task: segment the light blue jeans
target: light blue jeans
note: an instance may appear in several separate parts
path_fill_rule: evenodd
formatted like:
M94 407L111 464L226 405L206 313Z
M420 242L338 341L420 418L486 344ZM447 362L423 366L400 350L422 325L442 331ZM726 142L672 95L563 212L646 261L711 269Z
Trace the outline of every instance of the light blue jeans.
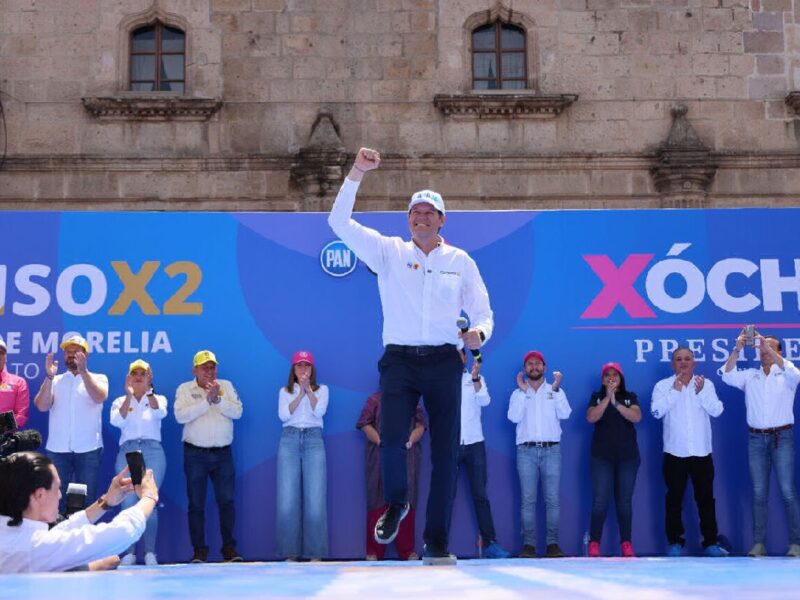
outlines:
M321 428L317 427L304 429L284 426L280 440L277 458L276 554L281 558L326 558L328 553L326 453Z
M800 544L800 504L798 500L795 482L795 455L792 428L773 434L765 434L749 433L748 444L749 465L753 490L753 530L754 543L765 543L767 527L768 502L771 466L774 465L778 483L785 507L787 521L789 528L789 544Z
M517 468L520 480L521 494L521 511L523 544L536 547L536 512L538 483L541 478L546 511L546 544L557 544L559 539L561 448L560 443L549 447L530 447L522 445L517 445Z
M166 466L166 457L160 442L152 439L138 439L127 441L120 446L115 465L115 476L127 465L126 452L141 451L143 455L146 469L152 469L156 484L160 488L165 476ZM145 551L155 553L158 527L158 511L156 506L147 521L145 531L142 538ZM139 499L135 493L129 493L120 505L123 510L137 503ZM135 544L133 544L125 553L135 552Z

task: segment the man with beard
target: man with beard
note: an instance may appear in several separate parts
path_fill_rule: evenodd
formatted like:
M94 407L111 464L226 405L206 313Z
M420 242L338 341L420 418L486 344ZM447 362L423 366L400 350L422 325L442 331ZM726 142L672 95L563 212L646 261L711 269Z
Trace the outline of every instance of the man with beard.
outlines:
M790 361L782 357L782 343L774 336L763 336L756 331L752 339L743 330L721 373L723 382L744 391L748 429L748 457L753 493L753 546L747 555L757 557L766 555L767 506L771 466L774 465L777 481L784 503L789 531L789 545L787 556L800 557L800 510L795 483L795 454L793 436L794 415L793 408L795 394L800 378L800 370ZM751 339L759 350L761 368L736 369L736 362L744 344Z
M718 544L718 532L713 491L714 471L710 417L718 417L723 411L723 405L717 396L713 382L700 375L694 376L695 362L693 352L686 346L675 350L672 355L672 366L674 375L661 380L655 385L652 396L651 413L657 420L663 418L663 474L667 489L666 498L665 524L668 543L667 556L680 557L685 543L682 516L683 498L690 477L699 514L705 556L726 557L729 553Z
M58 363L50 352L46 355L44 380L34 400L36 407L43 412L49 412L49 420L46 453L61 476L61 499L59 505L60 512L64 514L67 487L70 481L87 485L87 498L96 498L96 483L103 448L102 429L102 405L108 395L108 377L103 374L91 373L87 367L89 349L87 341L77 333L64 339L60 346L63 351L67 371L58 375Z
M545 382L546 360L541 352L533 350L526 353L523 358L524 371L517 374L517 389L512 393L509 404L508 417L516 426L517 467L521 486L521 517L523 532L523 545L520 558L536 558L536 509L538 481L541 476L546 512L546 558L558 558L566 556L559 545L561 447L560 449L561 428L559 421L568 418L572 412L565 393L561 388L562 372L553 371L553 384Z

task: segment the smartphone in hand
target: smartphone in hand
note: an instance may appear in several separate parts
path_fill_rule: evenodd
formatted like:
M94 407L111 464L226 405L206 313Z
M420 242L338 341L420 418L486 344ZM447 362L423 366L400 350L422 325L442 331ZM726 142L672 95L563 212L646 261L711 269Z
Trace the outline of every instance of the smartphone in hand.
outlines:
M146 467L143 455L140 450L126 453L126 458L132 483L135 485L140 485L144 476Z

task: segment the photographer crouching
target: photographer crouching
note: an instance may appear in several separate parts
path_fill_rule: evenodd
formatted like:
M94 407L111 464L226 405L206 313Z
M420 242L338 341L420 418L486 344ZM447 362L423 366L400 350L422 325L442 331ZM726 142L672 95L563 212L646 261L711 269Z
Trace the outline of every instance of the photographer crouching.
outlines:
M140 485L135 487L135 493L140 499L138 503L123 511L108 523L94 524L106 511L120 504L126 495L134 491L127 467L113 478L107 492L91 505L50 529L48 524L56 521L61 494L59 473L49 458L37 452L25 451L12 454L6 458L0 458L0 574L63 571L88 566L89 570L100 570L115 567L119 560L116 556L138 540L144 532L147 519L158 502L158 490L151 470L147 470Z

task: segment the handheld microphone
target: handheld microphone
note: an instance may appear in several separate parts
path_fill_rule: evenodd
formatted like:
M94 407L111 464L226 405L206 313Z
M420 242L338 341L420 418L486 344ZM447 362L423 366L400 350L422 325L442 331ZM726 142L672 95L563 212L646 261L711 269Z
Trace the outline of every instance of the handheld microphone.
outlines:
M84 509L88 489L86 484L74 483L69 483L67 491L67 496L65 512L65 516L68 517L74 513Z
M468 320L463 317L458 317L456 324L462 333L462 334L467 333L468 329ZM475 361L482 364L482 357L480 349L470 349Z

